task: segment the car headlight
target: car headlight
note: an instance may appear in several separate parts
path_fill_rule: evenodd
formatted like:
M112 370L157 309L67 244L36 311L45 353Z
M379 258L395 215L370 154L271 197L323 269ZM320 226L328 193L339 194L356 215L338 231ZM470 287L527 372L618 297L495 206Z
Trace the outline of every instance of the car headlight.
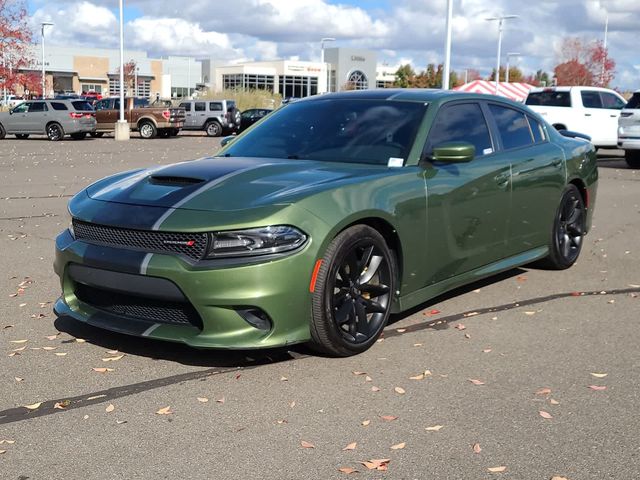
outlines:
M250 256L273 254L294 250L303 245L307 239L306 234L291 226L270 226L243 230L215 232L210 234L209 250L207 254L207 258Z
M69 213L70 218L69 221L68 229L70 233L74 240L76 239L73 223L73 219Z

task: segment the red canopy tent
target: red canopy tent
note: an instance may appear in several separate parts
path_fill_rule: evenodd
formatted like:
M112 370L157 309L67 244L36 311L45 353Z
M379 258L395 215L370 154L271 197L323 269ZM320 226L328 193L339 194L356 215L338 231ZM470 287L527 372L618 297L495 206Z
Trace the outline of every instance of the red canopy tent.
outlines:
M510 82L509 83L499 82L498 95L508 98L515 101L523 102L526 98L530 89L534 88L534 86L526 83ZM458 87L455 87L454 90L476 93L491 94L495 94L495 82L483 80L476 80Z

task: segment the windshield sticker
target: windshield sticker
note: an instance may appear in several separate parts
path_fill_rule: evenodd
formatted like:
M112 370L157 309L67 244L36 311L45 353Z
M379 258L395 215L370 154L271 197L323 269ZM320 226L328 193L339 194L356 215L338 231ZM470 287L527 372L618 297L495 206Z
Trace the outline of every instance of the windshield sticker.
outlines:
M388 167L394 167L392 168L402 167L404 164L404 158L390 157L388 160Z

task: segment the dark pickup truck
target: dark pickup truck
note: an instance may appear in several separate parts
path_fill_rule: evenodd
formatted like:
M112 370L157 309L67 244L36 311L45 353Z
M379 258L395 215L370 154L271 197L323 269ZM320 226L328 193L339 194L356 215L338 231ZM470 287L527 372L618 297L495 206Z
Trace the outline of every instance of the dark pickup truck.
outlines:
M130 130L139 132L141 137L148 139L158 136L176 136L184 125L186 111L182 108L176 108L165 106L152 106L146 98L132 98L125 98L125 119L129 124ZM95 103L97 126L92 136L99 137L115 130L115 124L119 119L120 97L111 97L101 99Z

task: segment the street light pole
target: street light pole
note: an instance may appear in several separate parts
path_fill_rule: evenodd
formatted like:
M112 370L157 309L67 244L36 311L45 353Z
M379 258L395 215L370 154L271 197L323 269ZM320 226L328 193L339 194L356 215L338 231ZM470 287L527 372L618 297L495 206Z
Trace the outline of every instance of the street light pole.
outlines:
M502 16L486 18L487 21L491 21L498 20L498 38L497 61L496 67L495 88L495 94L498 95L499 84L499 80L501 56L502 30L504 20L518 18L518 15L500 15Z
M453 0L448 0L447 3L446 31L445 50L444 68L443 71L442 87L444 90L448 90L450 85L450 66L451 46L452 24Z
M509 83L509 78L510 62L510 58L519 56L522 54L515 52L510 52L512 53L507 53L507 60L505 78L505 83Z
M330 86L330 78L329 69L327 63L325 63L324 44L326 42L332 42L336 40L335 38L329 37L325 37L321 39L321 62L326 70L326 92L328 93L331 91Z
M134 97L137 97L138 95L138 75L139 67L137 66L135 66L134 73Z
M120 63L119 88L120 98L119 119L116 123L115 128L115 139L119 141L129 140L130 136L130 131L128 122L125 119L125 103L124 80L124 30L123 7L123 0L119 0L119 24L120 46Z
M42 99L46 98L45 87L45 78L46 80L45 73L45 27L55 25L51 22L41 22L41 32L42 54Z

